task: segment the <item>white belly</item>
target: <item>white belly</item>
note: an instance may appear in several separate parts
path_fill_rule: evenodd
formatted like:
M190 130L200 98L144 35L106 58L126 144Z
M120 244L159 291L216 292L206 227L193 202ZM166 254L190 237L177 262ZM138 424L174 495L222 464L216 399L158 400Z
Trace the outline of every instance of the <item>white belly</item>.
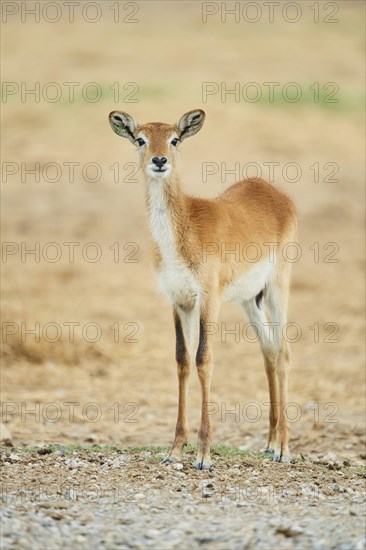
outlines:
M239 303L250 300L259 294L259 293L272 278L274 271L275 264L267 259L256 263L245 273L241 275L227 286L224 292L223 301L233 301Z

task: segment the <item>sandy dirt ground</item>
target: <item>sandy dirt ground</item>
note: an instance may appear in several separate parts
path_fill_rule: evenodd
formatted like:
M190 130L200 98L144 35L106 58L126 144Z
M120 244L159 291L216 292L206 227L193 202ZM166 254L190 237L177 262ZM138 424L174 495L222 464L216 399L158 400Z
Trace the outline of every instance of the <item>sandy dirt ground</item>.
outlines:
M302 484L319 482L334 483L329 464L347 478L348 488L360 492L360 467L365 456L364 311L364 131L363 94L364 70L364 7L362 2L336 2L339 22L323 22L329 8L319 1L320 21L316 23L308 2L301 2L303 16L294 24L279 15L272 24L264 16L257 23L221 21L219 12L203 23L201 2L139 2L136 16L124 4L121 14L139 20L135 23L114 23L110 2L100 2L103 17L94 24L83 21L77 13L72 24L64 14L58 23L22 21L15 15L3 25L3 79L9 84L3 93L2 194L2 420L6 428L4 456L8 482L29 481L30 468L39 484L48 470L57 482L55 462L69 457L69 450L45 455L23 450L33 446L108 445L119 449L170 445L174 431L177 399L174 329L169 305L156 293L142 183L132 146L112 133L106 116L114 108L128 111L139 121L158 120L173 122L191 108L203 108L208 116L203 130L180 148L179 168L185 191L202 197L215 196L244 175L263 175L291 196L299 210L299 251L294 262L287 338L293 341L290 386L291 451L295 462L288 470L254 454L250 467L245 467L246 453L257 453L266 444L268 408L267 384L259 348L237 306L224 304L215 336L215 368L212 386L213 444L240 448L244 454L221 458L210 474L195 473L189 452L182 471L158 465L158 451L151 450L152 456L126 450L126 467L112 474L145 486L138 490L146 496L149 484L159 483L159 467L165 480L158 510L141 509L142 501L125 506L136 519L123 527L129 536L103 541L103 535L94 536L94 548L153 546L169 525L168 508L180 534L170 540L161 538L162 547L210 547L266 548L272 543L281 548L362 548L362 527L365 521L361 506L354 511L345 491L340 493L343 507L326 498L310 509L302 501L292 521L290 504L260 502L261 519L244 506L232 505L230 514L236 514L223 539L204 541L205 526L210 522L208 538L226 521L228 508L216 499L214 508L201 505L202 482L212 478L218 484L226 469L237 468L229 482L250 480L253 469L262 486L301 476ZM20 545L14 533L28 524L38 505L23 506L4 497L9 523L5 547L58 548L67 545L58 528L71 522L69 514L30 528ZM183 519L202 534L196 539L178 527L185 502L174 500L179 474L184 474L190 496L194 482L201 486L187 504ZM196 373L192 370L189 403L192 445L197 437L200 409L200 395ZM309 518L300 538L280 532L303 515ZM249 101L248 83L256 83L263 96L258 102ZM90 548L88 537L76 534L69 548ZM50 529L49 546L32 538L37 531ZM159 533L147 538L133 537L145 524ZM338 522L344 524L345 538L331 537ZM110 507L105 517L111 532L116 508ZM236 528L248 512L248 535ZM89 476L102 474L94 456ZM268 82L277 83L272 102L268 97ZM252 538L256 521L260 521L261 539ZM74 101L70 101L68 82L76 83ZM223 93L239 85L240 98ZM300 89L301 97L296 103L287 99ZM98 101L92 100L95 89L102 92ZM75 459L88 461L84 450ZM36 96L24 93L33 86ZM131 476L140 470L143 480ZM315 536L307 535L313 524ZM102 528L96 519L95 532ZM48 99L61 92L56 101Z

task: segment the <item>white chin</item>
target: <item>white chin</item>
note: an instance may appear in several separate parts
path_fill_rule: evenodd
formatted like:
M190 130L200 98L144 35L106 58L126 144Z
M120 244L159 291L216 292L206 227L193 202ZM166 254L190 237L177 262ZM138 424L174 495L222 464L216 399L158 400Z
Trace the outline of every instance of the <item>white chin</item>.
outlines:
M148 167L146 171L149 177L159 179L163 179L167 177L170 173L171 170L169 166L165 171L157 171L149 167Z

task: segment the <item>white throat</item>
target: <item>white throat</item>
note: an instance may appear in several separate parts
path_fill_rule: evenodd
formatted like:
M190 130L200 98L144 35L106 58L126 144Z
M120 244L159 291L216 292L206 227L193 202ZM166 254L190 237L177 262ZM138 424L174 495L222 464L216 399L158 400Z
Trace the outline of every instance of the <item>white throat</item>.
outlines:
M169 213L166 199L165 186L161 179L153 178L149 178L147 185L147 190L149 197L149 217L152 236L158 247L164 263L170 263L178 260L176 248L176 241L171 218Z

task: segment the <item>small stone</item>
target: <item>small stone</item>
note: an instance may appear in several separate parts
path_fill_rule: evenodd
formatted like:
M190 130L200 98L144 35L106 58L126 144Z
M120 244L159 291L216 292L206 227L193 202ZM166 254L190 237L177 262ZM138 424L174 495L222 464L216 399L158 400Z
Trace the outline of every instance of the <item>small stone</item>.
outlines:
M68 506L66 504L59 502L54 502L42 501L38 503L37 504L37 508L48 509L60 509L65 508Z
M299 526L293 525L292 527L288 526L278 526L275 533L282 534L286 537L289 538L295 537L303 533L303 528L302 530Z
M52 511L50 515L50 517L56 520L61 520L65 516L65 512L63 511L57 510L59 511Z
M41 520L41 525L44 527L50 527L52 526L52 522L51 519L47 518Z
M7 461L12 462L21 462L22 460L23 459L16 454L15 453L11 453L8 458L9 460Z
M3 442L9 440L9 442L12 438L11 432L10 431L5 424L1 423L0 424L0 440Z
M178 462L177 463L173 463L173 468L177 470L182 470L183 468L183 464Z
M156 529L150 529L146 532L145 536L148 538L156 538L160 535L160 531Z
M204 480L203 482L202 480L202 487L213 488L214 486L212 482L213 481L208 480Z
M74 489L73 488L69 488L65 491L64 495L66 499L72 501L76 501L77 499L77 495Z
M84 513L80 518L80 523L83 524L89 523L95 520L95 519L94 515L90 512L86 512L88 513Z
M118 456L118 460L122 463L130 461L130 459L131 459L129 455L125 454L121 454Z
M215 493L214 492L210 492L206 490L203 490L202 493L202 498L204 499L208 499L214 496Z
M331 461L333 462L337 460L336 454L332 452L328 452L323 458L324 461Z
M23 537L21 537L17 539L17 544L18 548L28 548L30 547L30 543L29 540Z
M236 476L240 475L240 470L239 468L231 467L233 468L229 468L227 472L230 475L236 475Z
M71 459L66 459L65 462L66 465L70 467L68 468L78 468L81 464L81 462L77 460Z
M134 519L130 517L122 517L118 519L118 522L121 524L128 525L134 523Z

